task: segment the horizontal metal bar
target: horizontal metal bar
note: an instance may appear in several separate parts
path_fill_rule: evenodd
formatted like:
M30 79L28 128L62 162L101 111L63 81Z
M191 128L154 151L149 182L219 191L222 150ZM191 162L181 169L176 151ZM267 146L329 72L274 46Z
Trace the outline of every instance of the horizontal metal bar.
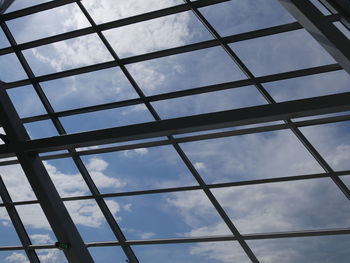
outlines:
M310 230L287 232L258 233L256 234L246 234L241 236L246 240L262 240L269 239L292 238L312 237L323 236L350 235L350 228L340 228L338 229L330 229ZM149 245L172 244L194 243L211 242L236 241L235 237L231 235L218 235L214 236L189 237L177 238L160 239L146 240L129 240L124 243L131 245ZM117 241L107 241L103 242L93 242L85 243L86 247L99 247L118 246L122 245ZM1 246L0 251L24 250L24 247L20 246ZM28 247L31 249L58 249L53 245L32 245Z
M63 197L62 201L67 201L88 200L96 198L110 198L132 196L145 195L167 193L173 193L178 192L199 190L203 190L203 187L197 185L193 186L185 186L168 188L143 190L123 192L114 193L110 193L95 195L79 196L67 197ZM295 181L308 180L323 178L327 178L331 176L331 173L320 173L316 174L298 175L293 176L259 179L242 181L212 184L208 184L204 187L207 189L215 189L222 188L243 186L275 183ZM0 207L13 206L29 205L38 203L38 200L29 200L27 201L19 201L8 203L0 203ZM350 170L340 171L334 172L334 175L339 176L345 176L350 175Z
M264 105L225 111L172 119L144 123L112 128L53 137L22 142L15 142L0 146L0 155L20 151L29 152L27 151L44 152L63 150L71 147L75 148L127 141L145 139L171 135L238 126L302 117L339 112L350 110L350 93L340 93L342 94L331 95L306 99L284 102L268 105Z

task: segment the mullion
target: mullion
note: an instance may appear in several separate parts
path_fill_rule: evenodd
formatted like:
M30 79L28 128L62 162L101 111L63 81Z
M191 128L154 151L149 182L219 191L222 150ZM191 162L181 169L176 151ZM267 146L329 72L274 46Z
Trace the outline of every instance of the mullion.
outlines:
M294 125L292 120L287 119L283 121L290 125L290 129L307 150L314 158L326 172L330 173L330 177L337 186L342 193L350 200L350 190L342 180L334 174L334 171L316 149L296 126ZM225 43L219 34L203 15L200 12L197 8L193 6L189 0L182 0L189 5L194 13L197 17L212 35L220 42L222 47L235 63L240 67L242 71L249 79L256 80L254 75L252 73L243 62L228 45L229 44ZM275 104L276 102L269 93L263 86L261 83L257 82L254 85L256 88L262 95L269 104Z
M174 148L195 179L199 185L203 187L203 191L206 195L218 213L231 231L237 239L240 244L252 262L258 262L258 261L245 241L220 204L210 190L206 186L204 181L186 155L183 151L179 144L174 141L174 137L170 135L168 138L171 141ZM84 14L114 59L129 81L137 93L143 100L145 105L156 121L161 120L159 115L147 99L143 92L131 75L125 66L120 60L118 56L105 37L102 33L98 28L95 22L82 4L80 0L75 0Z
M21 51L16 51L16 54L21 64L29 78L46 110L51 117L51 119L57 131L61 135L65 135L66 131L58 118L53 116L54 111L49 101L43 91L40 84L36 80L34 74L26 60ZM126 240L118 224L109 209L106 203L103 199L96 199L95 200L105 217L107 221L118 241L122 243ZM75 149L71 148L67 150L73 155L73 160L75 164L80 172L83 178L93 195L98 195L99 192L91 177L81 159L80 156L74 155ZM5 22L1 21L1 26L3 29L7 38L12 46L16 45L16 42ZM132 251L132 249L128 245L122 246L131 263L138 262Z
M39 259L36 252L32 249L28 247L32 245L31 241L26 230L22 221L18 214L17 210L16 209L12 204L13 203L11 198L1 176L0 177L0 195L3 202L6 203L5 207L18 236L24 248L30 263L40 263Z

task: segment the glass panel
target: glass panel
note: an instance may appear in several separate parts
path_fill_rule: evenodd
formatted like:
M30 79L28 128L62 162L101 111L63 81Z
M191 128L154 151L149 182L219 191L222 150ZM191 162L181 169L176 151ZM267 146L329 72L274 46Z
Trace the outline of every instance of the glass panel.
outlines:
M0 173L12 200L13 201L19 201L34 200L36 199L32 189L20 165L10 165L6 166L0 166Z
M108 241L117 240L110 228L105 218L95 200L80 200L78 201L73 201L65 202L65 205L68 211L80 233L82 237L85 242ZM112 213L114 214L118 212L120 208L117 202L109 201L110 208Z
M208 183L213 183L248 180L266 178L289 176L324 172L317 163L293 134L287 130L271 132L261 133L230 137L226 138L184 143L183 148L199 172Z
M47 170L61 197L89 195L91 194L82 176L77 169L72 159L68 158L62 159L57 159L44 162L46 170Z
M23 51L24 54L36 75L42 75L57 72L90 65L97 63L100 63L112 60L111 56L96 33L84 36L59 42Z
M0 48L2 48L9 47L10 45L2 29L0 29Z
M23 86L25 87L21 87L7 90L8 93L11 99L11 100L15 107L17 112L21 118L33 116L38 115L45 114L47 113L37 94L32 86Z
M236 65L225 52L221 47L216 47L207 49L166 57L129 65L128 68L135 79L147 95L154 95L154 94L180 90L232 81L246 78Z
M260 240L248 241L248 243L256 254L260 262L272 263L279 262L291 263L298 262L306 262L311 263L328 262L347 263L350 256L350 252L348 248L350 245L350 239L348 234L343 236L306 237L302 238L287 238L271 240Z
M121 57L125 57L176 47L210 39L211 37L209 33L194 15L191 11L181 13L142 22L106 31L104 33L116 51Z
M216 92L204 93L204 94L188 96L179 98L154 102L152 103L162 118L173 118L219 111L228 110L260 105L266 103L265 101L258 91L252 86Z
M129 125L138 123L149 122L154 120L143 103L138 105L101 111L89 113L76 115L60 118L64 126L69 133L73 133L91 130L101 129Z
M24 205L16 206L19 215L28 233L33 244L53 244L56 239L54 234L50 226L42 209L39 204L35 204L31 205Z
M95 263L123 263L127 262L127 259L123 251L120 247L90 247L89 250L93 258Z
M337 123L322 125L313 126L301 128L301 129L305 135L310 141L314 146L331 166L334 170L345 170L350 169L350 122L340 122Z
M0 239L0 246L12 246L21 245L21 243L18 237L14 227L8 214L5 208L4 207L0 207L0 234L1 232Z
M225 36L251 31L287 23L293 22L296 20L275 0L247 0L243 1L237 0L232 0L226 2L202 8L200 10L210 23L213 25L220 35Z
M235 187L220 189L214 189L213 192L241 233L257 233L287 231L299 231L307 229L345 228L349 227L349 221L350 211L348 208L348 200L342 192L337 187L331 179L328 178L300 181Z
M20 63L15 54L11 53L12 54L2 55L0 57L0 80L4 82L10 82L20 80L28 78L27 77Z
M28 0L24 1L14 1L12 5L7 9L6 13L12 12L17 10L22 9L36 5L47 2L51 1L53 0Z
M45 82L41 83L45 93L56 111L60 111L83 107L129 99L138 97L133 88L119 68L112 68L110 69L102 70L70 77Z
M31 139L36 139L50 137L59 135L56 129L51 120L43 120L45 121L40 121L27 123L24 125Z
M349 40L350 38L350 30L345 27L341 22L335 22L334 24Z
M42 249L44 250L36 250L37 253L40 260L40 262L45 263L64 263L68 263L68 262L63 252L63 251L55 249L46 249L48 250Z
M24 251L0 251L0 258L1 262L2 262L27 263L29 262L27 257Z
M285 33L239 42L230 45L237 54L254 74L254 75L259 76L306 68L328 64L335 63L333 59L305 30L298 30ZM299 44L303 42L303 46Z
M175 5L184 3L180 0L170 0L166 1L150 0L145 1L143 0L117 0L119 1L111 0L84 0L82 3L85 5L91 15L97 23L101 23L133 16L147 12L161 9Z
M76 4L70 4L55 8L30 15L11 20L10 19L7 23L11 31L15 38L17 43L29 42L30 41L63 33L84 27L90 26L87 20ZM32 32L29 35L28 32Z
M237 242L206 242L204 243L176 244L160 245L134 246L133 248L137 254L140 262L150 262L159 263L168 262L170 258L172 263L196 262L211 263L218 263L239 262L246 263L251 262Z
M329 95L337 93L348 92L350 91L350 76L344 70L314 75L302 77L279 81L266 83L264 86L275 99L277 102L300 99L319 96Z
M172 146L161 146L163 147L141 148L118 152L83 157L84 162L92 177L102 193L108 193L130 191L156 189L161 188L197 185L193 177L187 169L185 165L173 148Z
M167 194L160 194L137 196L121 197L110 199L118 203L119 209L115 215L127 238L132 240L143 239L171 238L182 237L208 235L206 236L219 235L226 235L231 233L227 227L222 221L217 212L208 199L202 191L189 191ZM198 206L198 210L193 208ZM111 204L108 206L112 209ZM207 233L208 229L212 230Z

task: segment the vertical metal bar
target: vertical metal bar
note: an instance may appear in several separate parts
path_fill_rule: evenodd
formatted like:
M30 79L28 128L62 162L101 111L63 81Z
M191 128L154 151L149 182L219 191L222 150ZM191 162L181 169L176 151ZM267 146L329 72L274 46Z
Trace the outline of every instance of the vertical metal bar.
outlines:
M61 122L57 117L53 116L54 110L46 96L40 84L36 81L35 76L26 60L21 51L16 50L16 54L29 78L30 79L37 94L40 100L43 104L49 115L57 131L61 135L67 134ZM118 241L122 244L121 246L128 259L132 263L137 263L138 261L135 255L130 246L125 244L126 239L115 219L109 209L105 201L99 198L95 198L95 200L101 210ZM68 150L71 155L74 162L81 174L89 189L94 196L98 196L100 193L97 188L80 157L80 156L75 155L76 151L74 148ZM15 47L17 44L13 36L10 31L5 22L1 22L1 25L12 47Z
M306 29L331 56L350 74L350 41L337 27L327 20L323 14L308 0L278 0L289 12L290 14L294 16L299 23Z
M208 21L200 12L197 8L193 6L189 0L183 0L189 5L190 5L192 10L197 17L207 29L213 36L213 37L219 41L222 47L231 58L240 68L247 77L255 81L254 85L257 89L262 95L269 104L275 104L276 102L262 84L257 81L255 77L252 73L227 43L223 40L219 34ZM296 127L290 119L288 119L283 121L289 125L290 129L304 146L321 166L326 172L330 174L330 177L347 198L350 200L350 190L345 184L339 177L335 175L333 170L315 148L308 140L303 134L298 127Z
M229 228L251 260L253 262L258 262L256 257L251 250L245 241L220 204L210 190L207 188L205 183L189 159L181 148L178 143L177 144L172 136L168 136L168 138L171 142L176 151L203 190L206 195L218 213ZM149 111L151 113L155 120L162 120L158 114L154 108L147 99L143 92L120 59L110 44L102 33L98 28L95 22L82 4L80 0L75 0L84 14L87 18L98 35L108 50L120 67L120 68L144 103Z
M6 205L6 209L13 225L20 240L24 248L30 263L40 263L39 259L34 249L30 249L29 246L32 245L31 241L19 216L16 209L12 204L12 200L9 194L1 176L0 177L0 195L3 201Z
M59 195L50 177L37 153L25 153L19 147L15 153L41 206L59 242L68 243L70 247L64 250L66 256L70 263L92 263L94 262L83 241ZM5 131L10 144L14 145L18 142L25 141L30 139L3 85L0 85L0 120Z

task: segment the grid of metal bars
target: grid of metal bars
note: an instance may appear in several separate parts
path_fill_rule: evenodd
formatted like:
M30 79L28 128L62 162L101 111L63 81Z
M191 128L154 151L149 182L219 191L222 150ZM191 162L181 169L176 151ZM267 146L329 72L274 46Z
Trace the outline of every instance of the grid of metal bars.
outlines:
M268 104L275 106L276 102L265 88L264 84L269 82L341 70L340 64L333 64L257 77L253 74L228 44L237 42L297 30L303 27L297 22L251 31L225 37L222 37L202 14L200 8L220 3L228 0L202 0L193 2L185 0L183 4L110 22L97 25L80 0L52 1L2 15L0 19L0 25L10 43L10 47L0 49L0 55L15 53L27 75L28 79L1 84L3 88L9 89L31 84L35 90L46 110L47 114L40 115L21 119L22 123L28 123L44 120L51 120L60 136L67 134L59 118L78 114L141 104L145 104L155 121L162 121L151 102L160 101L172 98L177 98L210 92L236 88L252 85L263 95ZM168 134L166 139L86 150L80 150L70 146L66 148L69 152L63 153L52 153L41 155L41 160L48 160L60 158L72 158L79 171L93 195L61 198L62 201L94 199L101 210L115 236L116 241L87 243L86 247L107 246L121 246L129 262L139 262L132 249L131 245L227 241L234 240L238 242L252 262L260 262L248 245L246 240L268 239L330 235L345 235L350 234L350 229L324 229L309 231L250 234L242 235L236 227L214 195L211 190L228 187L314 179L319 178L331 178L341 191L350 199L350 191L340 178L345 175L349 175L350 171L334 171L322 156L301 132L300 128L314 125L346 121L350 120L350 114L300 121L294 121L289 118L283 120L284 124L266 124L262 126L251 128L241 128L237 130L186 136L178 138ZM180 143L186 142L279 130L290 129L325 171L323 173L293 176L214 184L207 184L181 148ZM202 237L147 240L127 240L117 222L110 211L104 199L110 197L127 196L188 191L202 189L233 235ZM190 186L104 194L100 193L83 162L80 156L140 148L155 147L162 145L171 145L175 150L195 179L199 186ZM247 77L247 79L207 86L149 96L145 95L125 65L134 63L199 50L217 46L221 47L238 66ZM190 10L205 27L214 39L187 45L121 59L102 33L106 30L124 26ZM139 96L139 98L56 112L51 105L42 88L40 82L52 80L113 67L119 67ZM96 33L113 58L111 61L36 77L22 53L25 50L94 33ZM6 23L7 21L65 5L75 3L90 23L89 27L21 44L17 44ZM15 207L20 205L37 204L38 200L29 201L13 202L8 194L5 186L0 177L0 189L3 202L0 206L7 208L23 246L0 247L0 250L25 250L31 263L39 261L34 249L46 249L57 248L53 245L32 245L17 213ZM0 147L0 156L4 158L16 156L15 152L8 152L4 147ZM325 17L330 22L341 21L342 17L336 13ZM0 161L0 165L6 165L19 163L17 159Z

